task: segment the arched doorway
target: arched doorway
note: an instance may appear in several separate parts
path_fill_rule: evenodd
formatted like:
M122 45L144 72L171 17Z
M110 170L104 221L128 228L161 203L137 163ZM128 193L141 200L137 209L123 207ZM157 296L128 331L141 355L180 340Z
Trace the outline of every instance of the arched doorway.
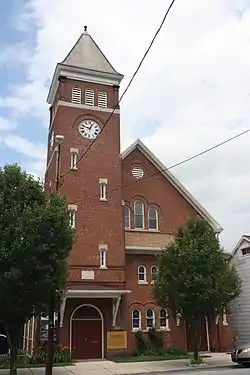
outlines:
M71 349L74 359L96 359L103 358L104 347L103 346L103 317L101 311L96 307L92 305L86 305L86 304L77 307L73 312L71 316L70 329L70 344Z

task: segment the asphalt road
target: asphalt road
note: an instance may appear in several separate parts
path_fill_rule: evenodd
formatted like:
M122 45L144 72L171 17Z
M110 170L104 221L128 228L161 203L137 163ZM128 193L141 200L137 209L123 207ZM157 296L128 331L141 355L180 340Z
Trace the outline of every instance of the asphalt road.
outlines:
M250 375L250 368L246 368L239 366L231 366L233 367L229 367L214 369L216 368L206 369L196 369L180 371L166 372L162 372L158 374L154 373L154 375L168 375L172 373L174 375L189 375L190 373L193 375L197 374L204 375Z

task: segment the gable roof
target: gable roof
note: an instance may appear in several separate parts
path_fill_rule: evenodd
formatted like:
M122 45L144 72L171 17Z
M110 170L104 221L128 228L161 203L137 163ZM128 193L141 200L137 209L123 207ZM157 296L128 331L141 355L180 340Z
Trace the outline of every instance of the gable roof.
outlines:
M235 255L239 247L243 241L245 241L249 243L250 245L250 235L245 235L243 234L240 239L236 245L233 250L232 255L233 256Z
M163 165L157 157L146 147L142 141L138 139L131 145L122 153L122 159L124 159L136 149L137 149L148 159L171 184L190 204L200 215L204 219L208 222L215 231L215 232L220 233L223 229L219 224L208 212L191 194L174 176L168 169L167 167Z
M124 77L117 72L108 60L94 40L87 32L82 33L77 41L63 61L59 64L63 65L79 68L101 72L119 76Z

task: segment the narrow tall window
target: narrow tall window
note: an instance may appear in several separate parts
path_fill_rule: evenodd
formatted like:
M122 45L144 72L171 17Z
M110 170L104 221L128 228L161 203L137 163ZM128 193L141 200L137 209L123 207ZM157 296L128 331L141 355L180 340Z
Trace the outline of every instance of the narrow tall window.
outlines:
M223 314L222 321L224 326L227 326L228 324L227 318L227 314L225 310L224 309Z
M94 106L94 90L92 89L86 89L85 92L85 105L90 106Z
M158 214L156 209L154 208L149 208L148 213L148 228L151 230L157 230L158 228Z
M148 309L146 312L146 325L147 329L151 328L155 326L155 311L152 309Z
M80 88L75 86L75 87L72 88L72 97L71 99L72 103L77 104L81 104L81 90Z
M152 266L151 269L151 283L153 284L157 274L157 270L158 270L156 266Z
M77 168L78 154L78 150L76 149L71 149L70 152L70 169L72 169L76 170Z
M141 265L141 266L138 267L138 283L145 283L146 281L146 267Z
M72 209L70 209L69 212L69 222L71 227L74 228L76 227L76 211Z
M129 229L131 227L130 214L130 208L127 206L125 206L124 209L124 223L125 229Z
M140 310L136 309L135 308L132 312L132 329L135 330L140 330L141 328L141 314Z
M100 196L100 200L103 201L107 201L107 179L100 178L99 180Z
M160 328L164 330L169 330L169 320L168 311L165 309L161 309L160 312Z
M100 268L107 268L107 253L106 249L100 249Z
M107 92L103 91L99 91L98 94L98 107L105 108L107 108Z
M144 206L142 202L140 201L136 201L134 204L134 228L137 229L144 229Z

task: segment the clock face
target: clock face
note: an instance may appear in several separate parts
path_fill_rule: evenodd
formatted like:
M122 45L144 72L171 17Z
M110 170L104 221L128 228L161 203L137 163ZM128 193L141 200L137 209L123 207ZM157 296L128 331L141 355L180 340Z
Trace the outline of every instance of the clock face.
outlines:
M79 129L79 133L84 137L88 139L96 139L99 134L101 130L100 127L95 121L91 120L84 120L84 121L80 123L78 129Z

